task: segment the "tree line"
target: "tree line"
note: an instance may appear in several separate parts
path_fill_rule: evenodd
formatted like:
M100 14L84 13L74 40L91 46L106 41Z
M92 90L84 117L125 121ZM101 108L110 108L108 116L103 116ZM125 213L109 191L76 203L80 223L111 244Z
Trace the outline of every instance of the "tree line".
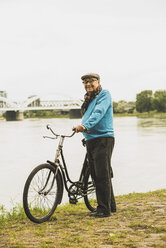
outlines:
M136 110L141 113L144 112L148 112L154 110L156 110L158 112L166 112L166 90L157 90L153 95L153 91L151 90L145 90L136 95Z
M123 100L122 100L118 102L113 102L113 109L114 113L132 113L135 111L140 112L138 113L149 112L155 110L158 112L166 112L166 90L156 90L154 94L152 90L145 90L143 91L142 91L136 95L136 101L131 102L127 102Z

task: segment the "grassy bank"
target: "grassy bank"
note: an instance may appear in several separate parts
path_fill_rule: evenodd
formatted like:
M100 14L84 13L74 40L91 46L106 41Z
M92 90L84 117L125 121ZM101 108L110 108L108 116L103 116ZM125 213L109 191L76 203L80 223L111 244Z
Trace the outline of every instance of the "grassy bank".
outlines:
M141 113L137 112L131 113L114 113L114 117L121 117L134 116L142 118L166 118L166 113L160 113L156 111L152 111L148 112L145 112Z
M68 204L58 207L50 221L42 224L36 224L29 221L26 217L22 208L20 207L13 208L11 212L6 213L2 206L0 211L4 213L0 216L0 247L21 248L27 247L42 248L54 248L52 247L61 248L69 247L76 248L123 248L142 248L147 247L166 248L166 190L159 190L154 192L144 193L135 193L116 197L117 205L117 213L112 214L111 217L99 219L91 217L83 202L73 206Z
M135 116L133 117L148 118L166 118L166 113L161 113L154 111L149 111L151 112L146 112L140 113L136 112L132 113L114 113L114 117L130 117ZM33 114L29 116L24 117L27 118L43 118L41 119L48 118L70 118L69 115L70 114L63 114L63 115L59 113L55 113L53 114L49 114L37 115L33 115Z

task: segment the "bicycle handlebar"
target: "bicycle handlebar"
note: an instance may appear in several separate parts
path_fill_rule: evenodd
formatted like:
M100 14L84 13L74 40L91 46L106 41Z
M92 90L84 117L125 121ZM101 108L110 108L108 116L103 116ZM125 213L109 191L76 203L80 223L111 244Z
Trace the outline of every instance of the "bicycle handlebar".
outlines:
M59 136L63 137L67 137L70 138L71 137L76 133L75 128L72 129L73 133L70 135L60 135L55 133L52 129L49 124L46 126L47 129L51 131L54 136L56 136L56 138L61 137Z

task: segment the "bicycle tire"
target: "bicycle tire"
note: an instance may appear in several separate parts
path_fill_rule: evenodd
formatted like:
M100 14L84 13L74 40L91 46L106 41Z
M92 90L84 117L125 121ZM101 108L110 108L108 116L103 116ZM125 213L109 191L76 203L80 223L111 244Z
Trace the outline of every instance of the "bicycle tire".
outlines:
M55 210L58 204L60 204L62 198L63 192L63 183L62 179L61 174L58 169L58 172L56 176L57 177L54 177L56 168L53 166L49 164L45 163L38 166L31 172L25 184L23 194L23 205L25 213L30 220L36 223L41 223L46 221L51 217ZM53 182L54 179L54 184Z
M86 195L84 197L84 201L86 206L91 212L95 212L97 208L96 191L96 189L93 181L90 174L90 172L88 169L87 175L86 175L84 183L85 187L85 191Z

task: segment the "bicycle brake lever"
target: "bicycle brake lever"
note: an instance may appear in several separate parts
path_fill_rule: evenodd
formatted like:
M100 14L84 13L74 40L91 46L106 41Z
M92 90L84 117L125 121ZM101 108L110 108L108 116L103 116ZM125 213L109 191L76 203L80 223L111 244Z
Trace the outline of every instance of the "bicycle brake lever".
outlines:
M43 138L56 139L57 139L57 136L55 137L43 136Z

